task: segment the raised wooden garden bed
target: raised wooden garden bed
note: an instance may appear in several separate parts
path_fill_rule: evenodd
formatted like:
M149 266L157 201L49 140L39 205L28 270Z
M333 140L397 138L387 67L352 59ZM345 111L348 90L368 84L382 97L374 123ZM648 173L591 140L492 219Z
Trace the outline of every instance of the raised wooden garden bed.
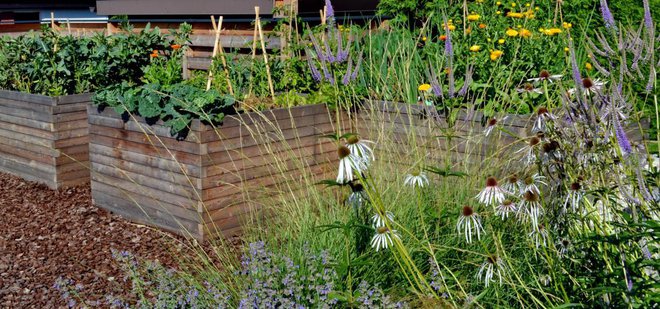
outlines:
M43 183L53 189L85 183L89 182L88 153L88 127L86 106L91 102L91 94L84 94L53 97L0 90L0 171L16 175L27 180Z
M181 142L170 136L169 129L160 122L150 126L141 117L132 117L126 124L111 108L100 112L94 107L89 106L91 179L93 200L96 205L119 214L131 220L157 226L199 239L218 233L232 234L240 230L241 224L257 213L261 214L261 201L265 198L271 198L280 192L288 192L288 185L298 189L303 178L317 176L319 180L336 170L336 145L320 136L335 132L334 113L328 111L325 105L312 105L225 117L223 125L215 127L194 120L187 138Z

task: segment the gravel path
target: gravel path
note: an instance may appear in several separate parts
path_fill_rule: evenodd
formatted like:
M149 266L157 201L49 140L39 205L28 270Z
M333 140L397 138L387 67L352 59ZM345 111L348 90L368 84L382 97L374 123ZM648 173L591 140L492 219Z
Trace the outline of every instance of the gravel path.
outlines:
M101 300L110 293L120 293L122 275L112 257L110 249L127 250L142 258L157 260L166 265L173 266L174 260L167 249L174 248L171 236L126 221L92 205L89 186L85 186L53 191L44 186L24 181L19 178L0 173L0 308L54 308L66 306L58 291L52 287L57 277L66 277L84 285L85 293Z

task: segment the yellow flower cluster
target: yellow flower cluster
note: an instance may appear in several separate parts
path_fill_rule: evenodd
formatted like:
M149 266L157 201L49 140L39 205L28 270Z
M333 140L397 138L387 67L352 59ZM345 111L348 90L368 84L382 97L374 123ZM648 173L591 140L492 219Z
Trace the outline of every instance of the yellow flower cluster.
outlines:
M523 19L521 18L533 19L535 16L534 12L532 10L528 10L524 12L512 12L514 11L507 12L506 17L516 18Z
M421 91L425 92L431 89L431 85L429 84L423 84L418 87L419 92L420 91Z
M481 50L481 46L479 45L473 45L468 49L472 52L477 52Z
M480 19L480 15L476 14L473 13L473 14L468 15L467 18L468 21L476 21Z
M490 57L491 61L495 61L500 58L503 54L503 51L499 50L494 50L490 52Z
M557 28L551 28L547 29L541 28L538 30L546 35L550 36L554 36L555 35L563 32L561 29Z

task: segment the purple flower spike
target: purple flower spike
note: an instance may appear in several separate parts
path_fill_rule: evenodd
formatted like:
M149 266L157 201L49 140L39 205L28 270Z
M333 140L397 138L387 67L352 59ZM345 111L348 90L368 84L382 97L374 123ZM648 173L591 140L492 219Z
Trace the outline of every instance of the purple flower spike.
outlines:
M575 50L570 36L569 34L569 48L571 60L572 72L572 76L576 85L576 89L582 89L583 85L582 84L582 80L576 58L575 54Z
M616 29L615 22L612 14L608 7L607 2L606 0L600 0L601 10L602 16L604 20L605 24L605 27L609 29Z
M351 75L351 80L355 80L357 77L357 75L361 66L362 60L362 53L360 53L359 57L352 74Z
M628 139L625 132L622 127L619 121L616 117L614 117L615 121L614 123L615 127L615 132L617 140L618 143L620 148L624 155L625 156L629 155L628 154L632 153L632 147L629 140Z
M343 77L342 82L344 86L348 85L351 80L352 72L353 71L352 68L353 62L352 64L352 59L349 58L348 61L347 70Z
M325 0L326 14L325 13L326 21L330 27L334 25L335 18L334 15L334 11L330 0Z
M648 31L652 31L654 30L653 25L653 23L651 15L650 8L648 0L643 0L644 12L644 23Z
M312 76L315 81L320 82L322 79L321 73L313 62L310 56L307 57L308 64L310 68Z

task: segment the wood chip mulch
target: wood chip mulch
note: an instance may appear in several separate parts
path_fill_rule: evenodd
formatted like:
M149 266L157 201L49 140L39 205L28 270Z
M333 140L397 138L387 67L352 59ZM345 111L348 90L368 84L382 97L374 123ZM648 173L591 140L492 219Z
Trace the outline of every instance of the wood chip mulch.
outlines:
M7 174L0 173L0 308L57 308L67 306L60 293L53 285L58 277L68 278L84 286L86 294L101 300L107 295L121 293L121 280L123 276L111 254L111 249L125 250L145 259L157 260L173 268L177 262L172 253L176 237L139 225L131 223L92 205L89 185L55 191L41 185L25 181Z

